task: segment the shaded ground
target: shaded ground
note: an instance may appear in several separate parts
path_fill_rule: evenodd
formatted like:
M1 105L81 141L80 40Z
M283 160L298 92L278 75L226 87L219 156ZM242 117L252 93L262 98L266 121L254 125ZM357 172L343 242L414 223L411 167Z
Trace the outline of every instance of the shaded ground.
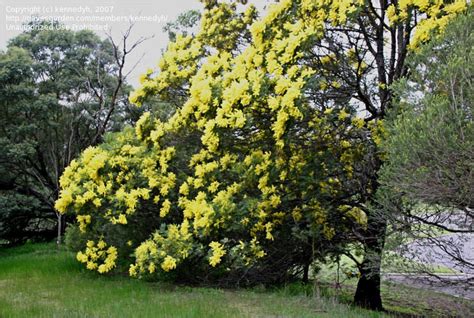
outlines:
M453 297L444 293L436 292L423 286L423 289L385 281L382 286L382 295L384 306L387 310L399 312L402 311L413 316L410 317L447 317L474 318L474 302L463 298Z

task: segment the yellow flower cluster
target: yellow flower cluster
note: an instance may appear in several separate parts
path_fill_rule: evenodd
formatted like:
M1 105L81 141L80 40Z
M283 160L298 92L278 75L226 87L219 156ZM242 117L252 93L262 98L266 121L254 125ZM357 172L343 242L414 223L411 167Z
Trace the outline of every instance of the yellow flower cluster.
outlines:
M235 48L241 35L256 17L257 13L255 7L251 4L242 14L236 15L235 13L237 8L235 3L227 3L223 2L204 12L198 36L200 39L205 40L207 44L220 50L231 51ZM223 35L227 36L226 41L222 41L219 39Z
M136 276L147 273L152 274L156 271L156 264L159 264L162 270L166 272L175 269L179 262L187 257L192 248L192 237L189 228L189 223L186 219L181 225L168 225L165 237L156 231L152 238L142 243L136 248L135 253L136 262L130 266L129 272L131 276Z
M416 49L420 44L428 40L431 36L433 30L443 31L450 20L458 14L466 10L467 6L467 0L457 0L448 2L441 0L402 0L395 4L391 4L387 9L387 15L390 24L395 24L406 21L411 16L414 14L415 10L419 12L415 14L422 16L415 30L410 46L412 49Z
M345 205L339 206L339 210L352 218L359 224L364 227L368 226L367 225L367 216L365 212L360 208L356 207L352 207Z
M221 259L226 253L226 251L224 249L222 244L218 242L211 242L209 245L210 248L211 246L212 254L209 258L209 264L213 267L217 266L221 261Z
M375 144L380 145L382 141L386 136L387 133L383 123L384 123L383 120L378 120L376 121L371 121L368 125L369 128L372 134L372 138L375 143Z
M115 262L118 256L117 249L113 246L107 247L106 241L100 240L96 245L94 241L88 241L85 252L79 251L76 257L79 262L86 264L87 269L92 270L97 270L100 274L106 273L113 269L116 265Z
M55 206L56 210L62 213L66 212L68 207L73 203L76 210L80 209L84 205L89 202L93 203L97 207L101 207L101 201L96 195L94 189L89 189L81 195L79 194L80 190L76 185L76 180L84 178L89 178L94 184L97 189L100 183L102 185L99 175L99 170L104 167L108 158L107 153L99 148L95 147L88 147L83 153L81 159L82 165L79 165L78 161L72 161L70 165L63 174L60 179L60 183L62 188L59 199L56 201Z
M166 272L167 272L176 268L176 259L168 255L169 256L166 256L161 265L162 269ZM149 265L152 266L153 263ZM150 272L152 272L151 270Z
M186 36L178 35L175 42L170 43L167 49L159 62L160 72L157 77L153 78L149 77L152 73L142 79L140 89L136 90L130 97L130 101L138 105L142 104L148 96L159 94L165 98L171 83L186 83L195 73L197 69L197 59L203 55L203 48L200 42L193 41L192 36Z
M91 216L89 215L78 215L76 218L79 224L79 227L80 231L84 233L86 231L87 225L91 223Z

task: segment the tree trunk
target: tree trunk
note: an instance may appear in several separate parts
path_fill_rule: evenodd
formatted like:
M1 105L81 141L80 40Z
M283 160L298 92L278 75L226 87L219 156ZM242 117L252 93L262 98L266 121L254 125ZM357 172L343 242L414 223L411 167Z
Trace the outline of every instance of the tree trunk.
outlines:
M373 310L383 310L381 295L380 291L381 283L381 266L382 254L385 241L385 234L387 224L385 218L381 215L374 215L370 212L368 222L367 234L364 241L365 253L364 260L359 269L361 275L359 280L354 298L354 303L359 306Z
M309 282L309 270L310 264L308 263L309 264L305 264L303 270L303 283L306 284Z
M61 214L57 212L58 225L57 230L57 244L58 246L61 245L62 227L62 214Z

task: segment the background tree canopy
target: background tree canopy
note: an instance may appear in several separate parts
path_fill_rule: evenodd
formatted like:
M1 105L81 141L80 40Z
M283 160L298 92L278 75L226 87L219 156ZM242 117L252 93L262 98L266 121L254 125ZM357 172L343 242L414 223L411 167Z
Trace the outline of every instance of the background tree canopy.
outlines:
M447 30L444 36L424 46L411 62L414 66L414 74L409 82L403 82L398 89L402 99L400 106L403 110L393 124L386 145L389 162L384 169L384 183L411 200L415 200L434 205L438 204L463 210L474 208L474 182L473 174L474 142L473 109L474 90L473 75L474 39L471 31L473 26L472 9L468 14L456 20Z
M134 122L142 112L129 104L128 97L131 87L126 84L121 51L109 40L102 40L90 31L73 32L69 30L32 28L32 31L26 32L10 40L6 52L0 52L0 102L2 109L0 120L0 144L3 150L0 155L0 239L2 243L17 244L29 238L52 238L57 221L54 205L59 189L59 178L64 170L77 155L88 146L100 142L105 131L114 131ZM41 24L47 22L33 22Z
M474 180L474 163L473 84L474 37L471 31L473 27L473 12L471 7L465 15L461 16L448 26L443 36L423 46L416 56L411 59L414 71L409 81L401 81L394 89L400 96L400 102L391 122L384 146L388 159L381 171L380 201L385 207L387 215L395 229L403 229L399 234L402 244L408 240L419 241L419 245L444 252L438 257L438 263L442 258L455 264L460 271L467 272L474 272L474 263L468 254L469 248L463 246L474 230L473 198ZM412 257L426 264L426 255ZM402 245L399 250L409 254L409 246ZM472 278L458 283L473 284ZM422 270L427 270L425 265Z

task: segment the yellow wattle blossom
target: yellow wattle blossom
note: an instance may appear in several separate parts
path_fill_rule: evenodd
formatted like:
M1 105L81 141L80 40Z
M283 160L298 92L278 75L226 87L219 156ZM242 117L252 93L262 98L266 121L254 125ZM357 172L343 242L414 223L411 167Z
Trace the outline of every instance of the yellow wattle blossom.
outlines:
M131 264L129 268L129 275L132 277L136 277L138 273L137 270L137 265L133 264Z
M222 257L226 254L226 252L223 248L223 246L221 243L212 241L209 245L209 247L211 247L212 254L209 258L209 264L213 267L217 266L221 261Z
M220 183L218 181L214 181L208 188L208 191L211 193L215 193L218 189Z
M168 257L167 255L161 265L161 268L166 272L167 272L176 268L176 259L168 255Z
M182 184L179 189L179 193L185 196L187 196L189 193L189 187L187 183L186 182Z
M97 244L97 248L100 249L104 249L107 245L103 240L100 240Z
M323 233L325 237L329 240L333 240L332 239L335 235L335 230L334 228L329 226L325 224L323 226Z
M154 263L150 263L148 267L148 270L150 274L154 273L156 269L156 267Z
M91 216L89 215L80 215L76 216L76 218L79 223L79 228L82 233L85 233L87 226L87 225L91 223Z
M338 119L343 120L344 120L350 116L350 114L343 109L339 112L338 117Z
M292 216L295 221L297 222L301 220L302 219L302 215L301 210L300 208L295 208L292 212Z
M266 239L269 240L274 240L274 238L271 232L274 225L272 223L268 223L265 225L266 235Z
M162 204L162 208L160 210L160 217L163 218L169 213L171 207L171 203L168 198Z
M120 224L124 225L127 224L127 219L125 215L124 214L120 214L117 220L117 223Z
M79 251L76 256L76 259L80 262L86 264L87 269L92 270L97 270L101 274L106 273L110 271L116 266L115 262L118 257L118 250L113 246L109 246L107 249L107 243L101 239L96 246L93 241L87 241L87 247L85 252ZM99 262L102 261L102 263Z
M364 128L365 122L363 118L353 118L352 121L352 123L356 128L361 129L363 126Z

